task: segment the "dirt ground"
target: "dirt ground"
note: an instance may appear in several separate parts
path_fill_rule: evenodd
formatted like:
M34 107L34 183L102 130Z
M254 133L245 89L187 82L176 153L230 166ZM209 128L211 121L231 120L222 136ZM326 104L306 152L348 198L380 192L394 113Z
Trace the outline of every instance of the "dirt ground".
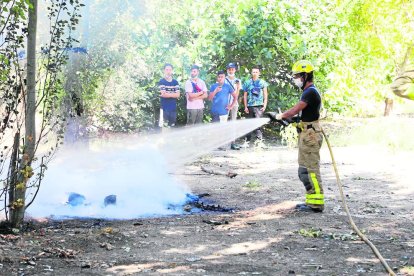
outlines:
M266 150L249 148L238 151L215 151L173 174L190 187L195 194L209 193L208 199L224 207L235 208L233 213L203 213L126 221L76 220L29 224L30 228L22 235L0 235L0 275L159 275L163 274L184 275L388 275L369 247L353 233L342 207L327 147L322 148L321 168L326 199L325 211L321 213L302 213L294 211L293 207L304 199L304 188L297 178L296 149L271 146ZM385 149L361 147L333 148L349 206L355 222L378 248L391 267L400 275L414 275L414 184L412 180L412 166L414 159L412 152L391 152ZM201 164L222 172L231 170L239 174L233 178L220 175L209 175L200 169Z

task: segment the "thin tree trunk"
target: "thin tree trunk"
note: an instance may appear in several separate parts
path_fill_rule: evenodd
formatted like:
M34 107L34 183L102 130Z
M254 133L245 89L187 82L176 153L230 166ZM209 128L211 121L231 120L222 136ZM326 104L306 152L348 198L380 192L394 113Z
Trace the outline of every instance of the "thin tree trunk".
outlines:
M19 228L23 222L25 210L25 200L27 184L28 181L32 175L31 164L34 156L36 136L35 118L36 104L36 46L37 24L37 0L30 0L31 8L29 8L28 33L27 48L27 88L25 114L25 136L23 153L18 172L19 174L15 188L14 201L9 203L11 207L10 220L13 227Z
M14 202L16 186L17 182L18 156L18 152L20 143L20 131L15 134L14 140L11 158L10 157L9 173L8 180L8 184L7 186L9 190L9 199L8 197L9 202ZM8 214L6 212L6 218L8 218Z
M393 99L390 98L386 98L385 101L385 105L384 116L388 116L392 113L393 107Z

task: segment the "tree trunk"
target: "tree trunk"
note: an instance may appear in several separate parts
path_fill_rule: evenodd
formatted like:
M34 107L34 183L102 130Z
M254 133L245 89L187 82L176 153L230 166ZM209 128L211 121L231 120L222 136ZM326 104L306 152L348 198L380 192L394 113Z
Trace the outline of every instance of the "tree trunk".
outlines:
M8 187L9 191L8 198L9 202L14 202L16 188L18 172L18 166L19 166L18 162L19 156L20 136L20 132L15 133L14 141L12 150L12 154L10 158L9 171L8 179L9 179L7 187ZM6 219L8 219L8 215L6 212Z
M26 95L25 118L25 138L22 158L20 162L18 173L17 183L15 186L14 202L9 202L10 206L10 220L12 227L19 228L23 222L25 210L25 200L27 183L33 173L32 174L31 164L33 160L35 147L36 135L35 117L36 105L36 46L37 24L37 0L30 0L31 8L29 8L27 52L27 86Z
M389 98L386 98L385 101L385 105L384 116L389 116L391 114L393 107L393 99Z

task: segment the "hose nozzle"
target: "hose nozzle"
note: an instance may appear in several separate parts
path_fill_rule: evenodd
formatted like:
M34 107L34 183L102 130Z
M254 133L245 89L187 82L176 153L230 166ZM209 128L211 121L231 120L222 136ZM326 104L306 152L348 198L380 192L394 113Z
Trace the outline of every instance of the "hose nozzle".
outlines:
M285 127L289 125L290 122L286 120L282 119L283 120L278 120L277 121L276 116L278 113L274 112L266 112L265 115L269 117L271 121L276 122L280 124Z
M277 121L276 117L277 113L275 112L267 112L264 114L272 120L270 121Z

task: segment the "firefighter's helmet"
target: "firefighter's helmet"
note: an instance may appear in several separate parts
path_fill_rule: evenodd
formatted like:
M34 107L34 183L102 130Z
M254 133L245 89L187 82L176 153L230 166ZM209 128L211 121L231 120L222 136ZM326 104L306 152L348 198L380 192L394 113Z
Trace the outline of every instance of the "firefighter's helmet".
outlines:
M310 73L310 72L314 71L314 67L309 61L305 60L298 60L292 67L292 74L306 73Z

